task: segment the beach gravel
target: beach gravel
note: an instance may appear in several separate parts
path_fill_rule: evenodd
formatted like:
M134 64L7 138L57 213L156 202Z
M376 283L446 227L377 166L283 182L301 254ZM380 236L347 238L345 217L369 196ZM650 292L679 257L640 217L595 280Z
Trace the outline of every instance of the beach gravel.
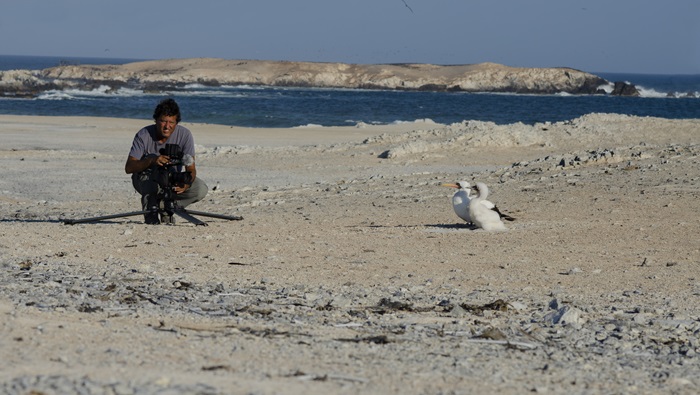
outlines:
M591 114L567 122L531 125L476 122L442 125L425 120L402 125L264 130L189 124L197 141L198 174L211 186L209 195L192 209L244 217L240 222L201 218L209 225L197 227L180 218L175 225L148 226L140 216L65 226L65 220L138 210L138 197L123 169L132 136L146 121L94 118L0 116L0 163L5 172L0 180L0 393L15 394L468 394L472 393L695 394L700 383L700 278L700 243L700 168L699 121ZM486 182L499 209L517 218L504 233L472 229L455 216L450 203L452 190L439 184L463 180Z

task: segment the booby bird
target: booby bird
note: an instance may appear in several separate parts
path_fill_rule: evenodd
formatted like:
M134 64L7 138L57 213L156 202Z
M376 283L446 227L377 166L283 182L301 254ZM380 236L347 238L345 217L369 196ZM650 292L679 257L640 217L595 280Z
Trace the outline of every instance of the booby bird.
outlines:
M477 192L477 196L471 198L471 202L469 206L469 215L474 225L487 231L502 231L506 230L505 226L501 220L501 214L494 208L492 209L487 207L487 205L483 203L488 196L489 191L487 186L482 182L477 182L473 189Z
M472 188L469 182L465 181L461 181L454 183L449 183L441 184L442 186L454 188L458 189L453 196L452 199L453 208L457 216L459 217L468 223L472 223L469 212L470 202L472 200L471 191ZM479 202L488 209L496 211L500 217L509 221L514 221L513 217L501 213L495 205L495 204L490 201L484 199Z
M452 197L452 203L455 214L466 222L471 224L471 220L469 216L469 207L471 198L470 194L471 190L471 185L465 181L461 181L454 183L446 183L440 185L447 187L456 188L457 190Z

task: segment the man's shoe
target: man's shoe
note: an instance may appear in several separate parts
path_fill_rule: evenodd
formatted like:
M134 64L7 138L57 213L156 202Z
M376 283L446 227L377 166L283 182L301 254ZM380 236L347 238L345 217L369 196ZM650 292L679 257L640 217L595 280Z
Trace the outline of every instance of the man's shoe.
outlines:
M175 216L173 215L171 215L166 212L167 213L162 213L160 216L160 222L163 224L169 224L174 225L175 223Z
M144 214L145 223L151 225L161 224L160 223L159 217L157 212L149 212L151 213Z

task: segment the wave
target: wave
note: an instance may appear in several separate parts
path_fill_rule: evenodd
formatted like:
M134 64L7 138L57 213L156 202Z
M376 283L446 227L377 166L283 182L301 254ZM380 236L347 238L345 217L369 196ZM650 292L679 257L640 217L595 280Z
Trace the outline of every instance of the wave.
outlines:
M58 90L49 90L44 92L36 97L37 100L67 100L82 99L87 100L93 98L126 97L136 97L153 96L174 95L188 97L236 98L247 98L253 96L248 92L235 92L230 90L194 85L187 86L185 89L169 90L161 92L148 92L143 90L123 87L122 88L114 89L106 85L103 85L91 90L72 89Z
M114 91L110 86L103 85L92 90L69 89L63 90L52 90L46 91L35 98L38 100L69 100L80 99L84 100L92 98L103 98L119 96L120 97L128 97L143 96L147 94L142 91L129 88L120 88Z
M640 97L647 98L700 98L700 91L696 91L690 90L685 92L673 91L667 91L659 90L659 88L650 87L638 84L628 81L623 81L628 84L634 85L640 94ZM614 88L614 83L600 85L598 89L604 90L607 94L611 94ZM570 96L568 95L560 95L563 96Z
M219 86L215 87L195 83L179 88L175 88L163 91L146 91L139 89L123 87L116 89L103 85L91 90L71 89L45 91L35 99L42 100L66 100L99 98L120 97L124 98L133 97L158 96L169 95L187 97L245 99L249 98L262 99L277 99L289 92L312 92L316 94L316 99L331 98L334 93L340 93L359 92L363 94L374 94L382 92L339 88L306 88L286 87L238 86ZM700 98L700 91L688 85L688 91L666 91L662 88L624 81L628 84L634 85L644 98ZM479 93L459 92L454 94L477 95L516 96L520 97L527 96L541 97L545 96L564 97L577 97L582 96L561 92L549 95L513 93L491 93L487 92ZM614 83L600 85L598 88L610 95L614 89ZM386 93L393 95L409 94L413 92L399 92L391 91ZM319 92L326 92L325 96L318 96Z
M424 123L435 124L436 122L429 118L423 118L419 119L416 119L412 121L405 121L397 120L390 123L394 125L411 124L420 124Z
M669 97L669 93L660 92L652 88L645 88L642 86L637 86L637 89L642 97L656 98L660 98Z
M51 90L53 91L48 91L36 97L36 100L67 100L76 99L76 97L70 94L65 91L61 91Z
M669 91L667 92L659 91L653 88L647 88L641 85L636 87L640 93L641 97L652 98L700 98L700 92L696 91L678 92L680 91Z
M347 120L344 122L349 125L357 128L361 128L369 126L394 125L410 125L429 124L438 125L438 123L428 118L424 118L422 119L417 119L410 121L396 120L392 122L385 122L373 121L367 122L361 121ZM292 128L296 129L313 128L328 127L328 125L319 124L313 123L308 124L293 126Z
M661 74L641 74L619 73L596 73L608 81L624 81L635 86L639 90L642 97L653 98L696 98L700 97L700 74L667 75Z

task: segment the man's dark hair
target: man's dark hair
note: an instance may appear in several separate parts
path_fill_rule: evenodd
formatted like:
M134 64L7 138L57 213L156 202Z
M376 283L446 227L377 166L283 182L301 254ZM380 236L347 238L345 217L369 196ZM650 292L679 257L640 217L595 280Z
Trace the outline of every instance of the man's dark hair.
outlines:
M176 116L176 121L179 123L181 120L181 116L179 107L173 98L169 98L161 101L157 106L154 112L153 117L156 121L162 116Z

